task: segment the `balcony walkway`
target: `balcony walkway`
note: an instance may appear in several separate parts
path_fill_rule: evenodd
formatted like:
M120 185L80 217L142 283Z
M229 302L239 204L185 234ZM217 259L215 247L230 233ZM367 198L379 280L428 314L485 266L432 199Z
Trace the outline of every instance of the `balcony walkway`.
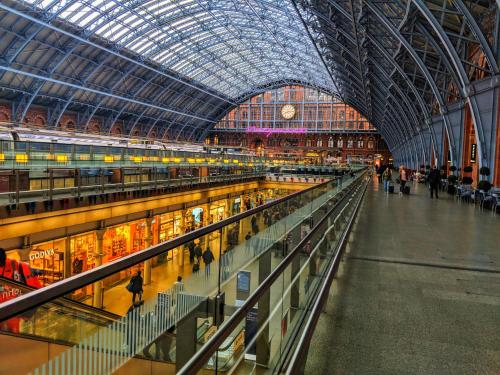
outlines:
M325 314L321 316L311 343L305 374L371 374L389 375L394 374L498 374L500 367L500 216L466 203L459 203L445 193L441 194L439 200L431 200L424 185L411 185L412 196L386 195L381 186L374 182L368 190L336 281L332 286Z

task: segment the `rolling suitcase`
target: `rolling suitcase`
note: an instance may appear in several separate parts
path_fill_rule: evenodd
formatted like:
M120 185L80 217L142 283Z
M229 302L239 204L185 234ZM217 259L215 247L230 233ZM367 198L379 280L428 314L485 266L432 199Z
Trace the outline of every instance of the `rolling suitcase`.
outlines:
M405 186L403 189L403 194L408 195L410 194L410 188L409 186Z
M388 192L390 193L394 193L394 185L389 185Z

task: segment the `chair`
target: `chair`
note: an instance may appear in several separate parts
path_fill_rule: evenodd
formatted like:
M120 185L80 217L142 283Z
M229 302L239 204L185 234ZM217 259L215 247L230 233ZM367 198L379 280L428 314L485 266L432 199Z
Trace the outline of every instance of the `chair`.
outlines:
M470 202L472 198L473 193L471 185L462 185L460 191L460 198L463 202L464 201Z
M499 206L500 208L500 188L492 188L491 192L490 190L490 195L492 199L492 209L496 214Z

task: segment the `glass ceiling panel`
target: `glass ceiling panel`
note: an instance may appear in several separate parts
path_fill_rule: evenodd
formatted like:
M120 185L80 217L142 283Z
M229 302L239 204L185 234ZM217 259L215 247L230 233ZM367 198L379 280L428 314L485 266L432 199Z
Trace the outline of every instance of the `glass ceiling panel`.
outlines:
M64 19L162 65L230 97L235 98L273 81L302 80L336 92L334 85L290 0L219 0L215 1L197 0L139 0L129 1L107 0L25 0L31 4L50 12L57 12L57 16Z

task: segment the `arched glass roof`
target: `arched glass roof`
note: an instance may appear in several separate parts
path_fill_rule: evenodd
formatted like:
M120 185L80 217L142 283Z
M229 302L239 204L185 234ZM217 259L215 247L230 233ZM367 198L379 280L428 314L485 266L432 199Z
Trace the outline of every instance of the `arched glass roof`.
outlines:
M457 162L460 133L451 114L457 108L467 108L472 119L482 164L494 156L495 148L489 141L495 124L493 116L487 116L492 106L480 95L487 88L498 87L500 52L500 8L497 0L121 0L1 0L0 8L0 100L9 102L13 121L25 123L31 108L45 107L48 127L58 127L66 114L73 116L78 130L85 131L96 124L106 133L118 127L126 134L137 134L161 138L199 140L230 110L250 97L273 88L291 85L303 85L334 94L363 114L382 134L392 150L424 154L434 145L443 143L441 134L447 134L451 156Z
M180 0L121 1L115 0L79 0L73 1L55 0L27 0L28 3L84 29L86 34L94 34L127 49L197 82L207 86L231 98L235 98L267 83L299 79L334 90L333 83L305 27L290 1L257 1L222 0L212 1Z

